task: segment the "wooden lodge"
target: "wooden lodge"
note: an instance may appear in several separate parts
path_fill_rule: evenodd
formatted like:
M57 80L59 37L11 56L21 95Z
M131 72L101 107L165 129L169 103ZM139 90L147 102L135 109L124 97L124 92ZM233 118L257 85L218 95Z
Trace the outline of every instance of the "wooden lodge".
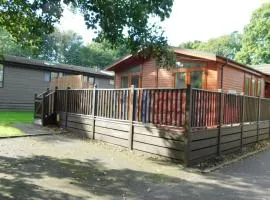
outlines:
M57 89L45 92L35 97L35 118L41 119L43 125L56 124L79 135L135 150L161 156L179 161L187 165L193 165L220 156L241 151L247 147L253 146L260 141L270 137L270 99L264 97L269 97L269 74L241 64L223 57L191 50L174 49L178 60L174 69L168 70L156 68L154 59L147 60L134 56L129 56L106 68L115 72L115 89L90 88L86 89Z
M248 95L249 96L254 96L269 97L270 83L270 76L262 71L239 63L227 58L213 54L186 49L179 49L175 48L174 51L177 57L177 61L174 69L169 70L163 69L159 69L156 65L155 58L147 60L137 56L128 56L122 59L108 67L107 70L115 72L115 88L127 88L131 85L134 85L139 88L184 88L189 84L194 88L216 91L222 90L222 91L231 93Z

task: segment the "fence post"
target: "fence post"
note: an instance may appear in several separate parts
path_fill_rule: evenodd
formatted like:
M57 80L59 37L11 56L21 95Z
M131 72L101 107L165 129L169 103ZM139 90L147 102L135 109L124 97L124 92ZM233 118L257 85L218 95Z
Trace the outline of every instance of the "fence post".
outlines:
M189 162L190 144L191 140L190 139L191 129L192 105L192 89L191 85L188 84L187 86L186 93L186 102L185 115L184 132L185 130L184 135L185 150L184 155L184 164L187 166L189 166Z
M35 93L34 96L34 120L36 117L36 113L37 115L36 111L37 113L36 106L37 93Z
M221 90L220 94L219 109L219 128L217 142L218 142L217 147L217 155L220 156L221 154L221 134L223 122L223 118L224 106L223 107L224 101L224 94L222 90Z
M95 139L95 123L96 107L96 97L97 89L96 91L97 85L95 84L93 89L93 93L92 106L92 139Z
M70 87L67 87L66 91L66 95L65 108L65 128L67 129L68 114L68 110L69 98L69 91Z
M240 146L241 149L240 150L242 153L243 145L243 136L244 126L245 112L245 107L246 99L244 95L242 97L242 105L241 120L241 131Z
M261 104L261 99L259 95L258 99L258 103L257 118L257 143L259 140L259 128L260 120L261 108L260 110Z
M133 132L134 134L133 127L133 119L134 115L133 117L134 109L134 85L131 85L130 90L129 88L130 93L129 98L129 127L130 125L129 134L129 139L128 137L129 143L129 149L132 150L133 148Z

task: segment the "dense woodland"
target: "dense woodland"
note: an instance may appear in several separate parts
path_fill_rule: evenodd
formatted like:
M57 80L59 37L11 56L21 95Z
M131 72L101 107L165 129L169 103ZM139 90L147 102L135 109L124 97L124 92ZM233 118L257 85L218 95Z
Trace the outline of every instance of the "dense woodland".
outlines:
M110 34L105 37L103 32L95 41L89 44L84 44L82 38L74 32L70 31L64 32L60 32L57 28L50 33L38 34L38 42L29 43L25 40L20 39L30 37L28 32L21 31L20 36L16 35L16 30L10 29L11 24L5 23L0 28L0 54L8 54L46 60L50 61L84 66L89 67L98 67L103 68L129 53L133 53L138 48L142 49L143 45L151 49L149 55L153 55L153 51L163 51L163 54L157 53L159 55L163 55L172 60L171 54L164 51L162 45L167 46L166 39L162 35L158 37L159 29L150 30L147 26L147 22L144 22L145 27L139 28L142 33L136 32L137 37L130 31L128 37L117 35L117 38L122 41L114 41ZM249 24L246 25L242 33L235 32L205 41L193 41L180 44L178 47L202 50L202 51L211 52L234 59L242 63L251 64L270 63L270 3L266 3L260 8L254 11ZM169 16L170 8L166 8L165 15L159 13L160 17L163 19ZM134 17L142 20L143 16L132 16ZM149 8L148 13L154 12L153 8ZM164 61L164 57L160 57L158 61ZM0 17L0 25L4 15ZM136 24L131 24L130 27L135 26L138 28ZM139 7L137 12L141 11ZM135 41L140 39L142 41ZM164 65L169 64L165 62ZM151 46L152 44L157 46ZM143 30L145 28L148 30Z

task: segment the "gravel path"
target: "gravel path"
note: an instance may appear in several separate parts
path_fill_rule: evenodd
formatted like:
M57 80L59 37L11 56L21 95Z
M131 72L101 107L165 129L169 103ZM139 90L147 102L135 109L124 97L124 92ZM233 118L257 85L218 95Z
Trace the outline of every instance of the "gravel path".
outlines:
M54 135L50 136L44 136L8 139L4 139L0 140L0 199L27 199L31 200L41 199L68 200L93 199L186 199L269 199L270 195L270 151L264 152L258 155L242 161L216 172L205 175L189 172L183 169L181 165L174 164L155 159L151 159L123 149L100 143L83 140L66 135Z

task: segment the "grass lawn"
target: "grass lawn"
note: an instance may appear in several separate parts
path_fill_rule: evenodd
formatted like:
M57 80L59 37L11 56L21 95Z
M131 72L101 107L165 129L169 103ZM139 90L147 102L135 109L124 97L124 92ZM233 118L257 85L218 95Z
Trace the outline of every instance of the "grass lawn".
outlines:
M13 127L14 124L19 123L32 123L33 119L33 112L24 112L6 111L0 111L0 137L19 136L25 134L20 129Z

